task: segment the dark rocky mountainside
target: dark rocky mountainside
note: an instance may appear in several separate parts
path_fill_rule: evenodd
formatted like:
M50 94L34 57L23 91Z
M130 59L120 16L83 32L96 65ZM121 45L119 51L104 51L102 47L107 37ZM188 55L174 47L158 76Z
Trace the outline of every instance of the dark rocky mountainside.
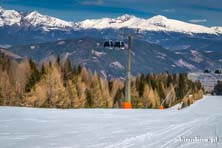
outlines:
M79 64L84 65L93 71L96 70L102 75L106 77L124 77L126 68L127 50L122 50L116 49L112 50L104 48L103 45L104 40L95 38L87 38L63 40L52 42L31 44L27 45L15 46L8 48L9 51L23 57L27 57L31 58L40 63L43 61L48 60L59 55L61 59L68 58L72 61L73 64ZM219 68L222 63L222 57L221 59L222 52L219 50L198 50L190 49L175 51L171 51L160 46L155 44L152 44L142 40L133 40L132 45L132 74L135 75L142 73L146 73L151 72L158 73L166 71L173 72L178 72L203 71L204 69L213 68L211 69Z

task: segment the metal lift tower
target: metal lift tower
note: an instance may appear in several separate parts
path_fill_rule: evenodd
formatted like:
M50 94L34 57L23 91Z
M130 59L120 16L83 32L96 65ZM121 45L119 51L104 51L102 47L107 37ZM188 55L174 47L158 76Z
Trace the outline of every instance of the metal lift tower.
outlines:
M127 70L126 75L125 90L125 99L123 104L123 108L126 109L130 109L132 108L131 99L131 35L129 35L128 38L128 55Z

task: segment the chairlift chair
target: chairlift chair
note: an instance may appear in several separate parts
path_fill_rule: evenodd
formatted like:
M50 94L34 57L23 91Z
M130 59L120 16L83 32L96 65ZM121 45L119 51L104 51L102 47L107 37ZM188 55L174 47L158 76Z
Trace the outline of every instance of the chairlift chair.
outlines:
M114 45L114 48L117 48L123 50L125 49L125 45L123 41L116 41Z
M215 74L221 74L222 72L221 70L215 70Z
M108 40L104 42L104 48L113 49L113 47L114 45L112 40Z
M203 71L205 72L203 73L211 73L211 70L207 69Z

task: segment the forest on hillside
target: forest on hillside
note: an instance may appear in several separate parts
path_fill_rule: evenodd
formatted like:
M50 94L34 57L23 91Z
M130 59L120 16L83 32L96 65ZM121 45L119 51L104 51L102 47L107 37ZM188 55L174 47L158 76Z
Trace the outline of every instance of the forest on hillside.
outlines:
M60 60L59 56L49 61L45 61L40 65L35 63L33 60L29 59L16 60L8 58L7 56L2 54L0 57L0 105L5 106L18 106L33 107L56 108L121 108L124 100L124 80L116 78L109 80L102 77L96 72L92 72L85 67L72 65L69 59ZM132 78L131 86L132 104L134 108L159 108L163 100L167 98L163 105L167 108L182 101L187 105L189 105L198 99L202 98L204 92L200 82L193 82L189 80L186 73L172 74L166 72L159 74L142 74Z

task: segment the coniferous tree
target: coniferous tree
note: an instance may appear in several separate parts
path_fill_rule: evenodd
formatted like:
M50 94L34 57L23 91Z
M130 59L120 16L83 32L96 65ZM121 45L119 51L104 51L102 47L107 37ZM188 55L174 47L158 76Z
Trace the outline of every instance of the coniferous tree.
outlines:
M95 72L93 76L92 86L93 92L94 104L93 102L94 106L95 107L106 107L106 101L104 97L103 99L103 95L101 81L99 75Z
M46 71L44 63L43 63L41 67L41 76L46 74Z
M68 85L70 89L69 93L70 101L71 108L78 108L82 107L81 104L80 100L79 99L77 88L76 84L74 83L70 80L68 81Z
M123 96L124 96L123 91L122 89L118 89L116 92L116 93L114 97L114 103L113 101L114 107L121 108L122 100L124 99Z
M82 71L82 66L80 65L78 65L77 70L77 74L80 74Z
M173 84L173 76L172 75L168 75L167 80L167 85L166 83L167 87L170 87L171 84Z
M125 91L124 86L124 82L118 79L112 79L111 81L112 85L111 89L109 93L113 103L112 102L112 107L117 107L117 108L121 107L121 104L124 100L123 101L124 97L124 89ZM119 92L121 89L122 95L121 97L117 97L119 98L117 102L116 103L115 98L118 90Z
M10 59L4 54L2 54L0 58L0 61L2 68L3 71L7 71L8 72L11 64Z
M180 73L182 74L179 74L179 79L177 93L177 98L182 99L185 97L185 79L184 74Z
M150 94L150 89L148 85L149 84L145 84L144 88L143 97L143 103L145 108L149 108L151 106L152 102L150 99L151 99Z
M63 76L64 84L66 87L68 80L70 80L72 78L73 74L72 67L71 63L69 59L66 59L64 63L63 70Z
M13 98L14 99L16 95L15 88L14 90L13 86L10 81L10 78L7 72L5 71L1 73L0 81L1 83L2 95L4 99L3 104L6 105L13 105L12 102Z
M4 102L2 92L1 86L0 88L0 106L4 105Z
M163 99L165 98L165 94L164 89L165 91L164 85L162 81L157 81L157 88L156 89L158 93L160 98Z
M93 93L91 89L86 89L85 93L86 95L87 103L86 107L92 108L93 106Z
M140 78L139 89L139 96L141 97L144 91L145 83L145 77L143 73Z
M65 108L69 107L69 98L67 93L63 85L63 81L61 71L59 67L55 64L54 64L48 67L47 66L46 74L42 77L41 77L40 81L35 84L35 87L33 87L30 93L30 97L26 99L29 103L31 105L35 107L52 107Z
M102 97L104 100L106 109L108 106L108 108L112 108L113 106L113 99L110 94L109 88L109 84L107 80L102 78L100 79L101 81L101 85L102 93Z
M117 79L107 80L100 77L97 73L93 74L85 67L79 66L72 67L71 63L67 58L62 65L60 59L55 60L48 63L42 64L39 71L36 64L32 60L19 62L10 60L6 57L0 57L0 97L5 98L0 100L0 104L7 105L20 105L38 107L47 107L70 108L99 107L122 107L122 103L124 100L124 96L125 90L124 81ZM193 82L188 79L187 74L178 74L163 73L159 74L153 74L143 75L136 77L132 77L131 86L131 95L133 107L138 108L158 108L165 97L168 97L165 102L165 107L168 107L179 101L185 101L187 105L192 104L193 100L201 98L203 94L203 90L200 82ZM186 95L189 89L193 90L189 93L194 95L192 98L186 99L185 95ZM5 65L1 64L5 62ZM170 95L166 94L170 93Z
M37 82L40 80L40 73L35 63L30 59L29 62L31 74L25 87L26 92L30 92L33 87L36 83Z
M60 66L61 62L60 57L61 56L57 55L56 62L56 64Z
M214 88L214 93L217 95L222 95L222 81L218 81Z
M86 92L85 92L87 88L87 86L85 82L81 80L83 79L82 78L80 75L77 79L77 85L78 97L79 101L77 102L79 102L79 106L82 108L84 108L85 107L87 103Z

